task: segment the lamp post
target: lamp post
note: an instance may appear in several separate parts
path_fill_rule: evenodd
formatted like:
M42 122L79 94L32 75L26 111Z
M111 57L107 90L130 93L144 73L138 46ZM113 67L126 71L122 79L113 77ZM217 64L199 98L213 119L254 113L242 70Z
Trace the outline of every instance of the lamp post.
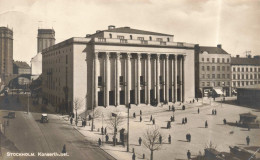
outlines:
M127 152L129 152L129 114L130 106L130 102L128 105L128 114L127 127Z
M117 114L113 113L112 112L112 117L115 117L114 132L114 147L116 144L116 122Z

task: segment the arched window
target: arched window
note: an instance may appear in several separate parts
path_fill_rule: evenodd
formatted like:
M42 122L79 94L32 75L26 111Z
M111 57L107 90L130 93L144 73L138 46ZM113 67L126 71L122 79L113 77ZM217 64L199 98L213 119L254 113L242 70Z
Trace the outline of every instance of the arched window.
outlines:
M112 34L110 32L109 37L112 38Z
M150 41L152 41L152 37L151 36L149 37Z
M130 39L132 40L132 35L130 35Z
M168 43L170 40L169 36L167 39Z

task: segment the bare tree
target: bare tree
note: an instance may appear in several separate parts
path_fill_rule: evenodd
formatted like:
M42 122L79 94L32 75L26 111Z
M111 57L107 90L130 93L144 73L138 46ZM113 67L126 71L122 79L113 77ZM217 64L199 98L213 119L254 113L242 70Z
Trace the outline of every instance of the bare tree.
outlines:
M75 98L73 102L73 107L76 113L76 120L74 121L78 121L77 110L81 108L82 106L82 100L79 98Z
M115 139L116 138L117 130L120 125L122 125L123 121L124 123L124 119L120 114L120 112L115 112L117 113L111 113L109 114L109 118L107 122L110 128L114 129L114 137ZM116 140L114 139L114 146L116 145Z
M94 119L100 117L101 115L101 113L99 109L95 108L94 108L92 112L92 120L91 131L93 131L94 127Z
M144 146L150 150L151 151L150 160L153 160L153 152L157 150L160 150L162 145L160 142L159 138L160 136L161 135L159 130L158 127L154 126L156 127L148 128L146 131L144 135L143 142Z

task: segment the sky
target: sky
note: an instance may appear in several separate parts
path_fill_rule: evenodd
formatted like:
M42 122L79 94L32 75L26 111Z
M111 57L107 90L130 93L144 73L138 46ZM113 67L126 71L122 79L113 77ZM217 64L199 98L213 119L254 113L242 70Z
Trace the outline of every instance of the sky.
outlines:
M233 56L237 55L244 56L246 51L251 51L251 55L260 55L260 0L0 0L0 26L7 26L13 29L14 35L14 60L25 61L30 64L31 58L37 54L37 32L38 28L53 28L56 33L56 44L72 37L85 37L85 35L94 33L98 30L103 30L107 29L108 25L114 25L117 27L123 27L128 26L135 29L146 30L174 35L174 42L184 42L198 44L201 46L217 46L217 44L222 44L222 48Z

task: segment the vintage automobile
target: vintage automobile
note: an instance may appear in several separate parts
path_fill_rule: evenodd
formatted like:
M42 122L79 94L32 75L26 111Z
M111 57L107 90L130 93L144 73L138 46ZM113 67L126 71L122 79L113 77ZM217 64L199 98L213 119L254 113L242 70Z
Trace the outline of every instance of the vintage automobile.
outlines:
M15 112L9 112L8 114L8 118L15 118L16 116Z
M42 123L48 123L48 115L44 113L43 115L42 113L41 122Z

